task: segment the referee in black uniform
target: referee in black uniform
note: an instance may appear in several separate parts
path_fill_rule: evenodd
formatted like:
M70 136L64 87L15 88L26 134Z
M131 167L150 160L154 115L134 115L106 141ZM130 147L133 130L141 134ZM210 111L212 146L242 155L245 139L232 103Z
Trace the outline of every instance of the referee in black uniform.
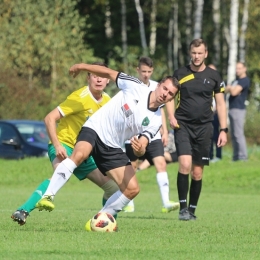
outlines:
M201 191L203 171L204 165L209 165L209 155L213 130L212 123L213 119L212 98L214 95L220 124L220 131L217 145L220 147L225 145L227 141L227 119L226 106L224 98L224 91L225 85L218 72L210 68L205 65L205 60L208 54L207 45L202 39L194 39L190 44L189 48L191 61L189 65L176 70L173 75L179 80L181 87L179 94L177 98L176 111L174 101L166 105L169 117L171 127L175 129L175 140L178 157L179 165L177 180L177 186L180 205L179 220L196 220L195 212ZM189 188L189 173L191 176L191 182ZM189 204L186 200L189 191Z

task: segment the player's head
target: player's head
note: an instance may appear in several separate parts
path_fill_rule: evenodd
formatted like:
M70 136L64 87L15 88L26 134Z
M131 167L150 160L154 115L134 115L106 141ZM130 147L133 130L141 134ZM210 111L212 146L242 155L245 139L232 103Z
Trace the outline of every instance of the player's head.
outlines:
M176 95L179 91L181 86L179 82L175 77L171 76L166 76L159 82L157 87L155 91L156 101L159 105L164 104L172 100Z
M246 73L247 69L245 63L239 61L238 63L237 61L236 68L236 75L238 78L242 78L246 77Z
M206 59L208 55L208 51L206 42L202 39L194 39L190 44L189 49L191 61L191 66L192 64L195 68L199 68L202 65L204 65L205 59Z
M151 58L147 57L144 56L139 59L139 62L137 67L138 77L143 83L148 84L149 82L149 80L153 72L153 62Z
M89 88L92 94L100 94L108 84L109 83L109 79L100 77L100 76L95 75L91 73L88 73L87 79L89 84ZM105 63L101 62L95 62L91 64L94 65L98 65L106 67L108 66Z

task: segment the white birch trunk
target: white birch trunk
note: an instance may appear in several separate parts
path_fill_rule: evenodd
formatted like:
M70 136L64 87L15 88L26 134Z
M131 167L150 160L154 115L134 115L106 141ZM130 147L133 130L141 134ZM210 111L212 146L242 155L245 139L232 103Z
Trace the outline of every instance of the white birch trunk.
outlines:
M213 13L214 31L213 46L214 44L214 58L213 62L216 67L218 67L220 62L220 1L218 0L213 0Z
M120 0L121 2L121 13L122 17L121 32L122 42L123 58L124 70L127 74L128 73L128 69L127 52L127 33L126 16L126 7L125 0Z
M109 39L113 37L113 30L111 24L111 14L109 1L106 2L105 18L105 33L107 38Z
M194 27L194 39L202 38L201 37L202 26L203 12L204 0L197 0L197 4L195 12Z
M147 53L147 44L145 34L144 19L143 15L143 11L140 5L140 1L139 0L135 0L135 6L138 14L139 26L141 40L141 44L143 49L143 54L146 55Z
M229 84L235 79L236 71L235 69L237 60L238 46L238 18L239 4L239 0L231 0L230 19L230 33L229 52L228 68L227 79L227 84Z
M151 28L150 41L149 46L150 50L150 54L153 55L155 53L156 47L156 39L157 27L156 23L157 9L157 0L152 0L152 9L150 17L151 23Z
M245 36L247 28L248 22L248 12L249 0L244 0L243 16L242 19L241 32L239 40L239 59L241 62L245 62L246 51L245 40Z
M176 0L173 5L173 27L174 31L173 44L173 60L174 70L178 68L178 44L179 40L178 21L178 3Z
M187 53L189 53L189 45L192 40L192 8L192 4L191 0L185 0L185 22L186 20L185 28L186 26L185 30L186 48ZM186 55L186 62L189 63L190 59L189 55Z
M168 27L168 46L167 50L168 56L168 67L169 73L172 73L173 69L173 52L172 48L173 34L173 18L171 15L169 20Z

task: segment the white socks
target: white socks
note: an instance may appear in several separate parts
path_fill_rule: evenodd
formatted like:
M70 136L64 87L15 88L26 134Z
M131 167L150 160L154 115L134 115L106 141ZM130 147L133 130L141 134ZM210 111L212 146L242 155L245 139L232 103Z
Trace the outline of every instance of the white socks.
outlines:
M63 185L68 181L71 176L73 172L77 167L76 165L71 159L67 158L61 162L58 166L54 172L47 189L43 196L55 196L56 194Z
M166 207L169 205L169 183L168 176L167 172L159 172L161 173L157 173L156 176L157 182L160 190L163 206Z
M99 211L102 212L106 212L112 214L113 216L121 211L123 207L127 205L130 201L119 189L118 191L113 194L107 201L103 208Z

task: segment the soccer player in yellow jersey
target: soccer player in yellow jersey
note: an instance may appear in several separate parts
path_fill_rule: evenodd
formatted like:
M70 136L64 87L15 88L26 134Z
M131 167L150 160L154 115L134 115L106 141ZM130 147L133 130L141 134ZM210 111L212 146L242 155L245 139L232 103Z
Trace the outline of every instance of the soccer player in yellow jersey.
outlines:
M75 145L77 137L82 126L89 117L110 100L110 97L103 91L109 82L109 79L101 77L88 73L88 80L89 86L85 86L75 91L68 96L66 100L62 102L59 106L50 112L45 118L46 128L50 138L50 141L48 149L48 154L54 170L56 169L60 162L71 155ZM89 159L85 161L74 171L74 175L80 180L87 178L93 182L104 190L103 203L114 193L118 190L117 184L109 178L101 173L97 167L92 157L89 157ZM27 201L16 210L11 216L12 219L22 225L26 224L26 219L30 212L36 208L42 210L41 206L38 202L48 187L50 180L48 179L40 184ZM105 66L105 64L98 62L93 64ZM50 205L49 212L54 208Z

